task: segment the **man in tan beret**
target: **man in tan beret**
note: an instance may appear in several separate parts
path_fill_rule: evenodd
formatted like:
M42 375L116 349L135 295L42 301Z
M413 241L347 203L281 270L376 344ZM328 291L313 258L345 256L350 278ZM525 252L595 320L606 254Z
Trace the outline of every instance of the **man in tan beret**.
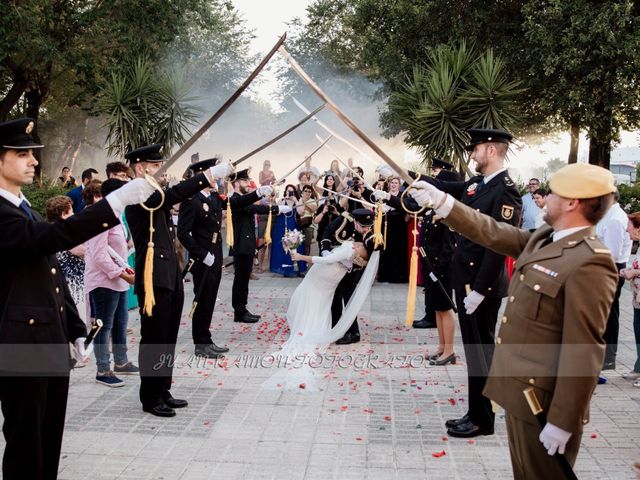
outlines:
M607 169L587 164L573 164L564 167L551 178L544 219L547 224L532 232L499 222L468 207L426 182L415 182L412 196L421 205L434 205L435 210L451 228L474 241L499 253L517 258L508 292L508 298L487 383L483 393L505 409L513 471L516 479L565 478L558 461L551 457L557 452L565 455L572 466L577 458L583 426L589 419L589 405L603 361L605 345L602 337L617 284L617 272L610 253L597 238L594 226L607 210L615 190L613 177ZM523 390L533 387L542 406L547 422L542 432L523 395Z

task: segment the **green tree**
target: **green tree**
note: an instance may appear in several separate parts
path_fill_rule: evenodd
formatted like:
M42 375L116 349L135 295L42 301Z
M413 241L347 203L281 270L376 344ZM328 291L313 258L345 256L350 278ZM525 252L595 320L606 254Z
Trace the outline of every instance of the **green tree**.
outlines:
M521 92L517 82L509 80L504 67L504 62L489 50L480 55L463 43L458 47L440 46L431 53L425 64L414 66L412 77L398 91L391 94L388 105L389 121L400 126L408 144L418 148L427 162L434 156L447 159L469 172L465 158L465 146L468 142L466 130L473 127L513 129L519 122L519 116L514 101Z
M618 141L620 129L636 127L640 120L640 91L637 80L640 63L637 53L640 48L640 21L638 7L632 0L593 1L589 0L529 0L523 7L523 33L529 47L522 52L527 69L527 77L532 89L529 107L550 119L571 126L574 143L569 161L575 161L577 156L577 139L580 128L586 129L589 139L589 163L609 168L611 144Z
M111 78L99 93L94 112L103 116L108 130L106 141L108 153L122 159L127 151L150 143L162 143L166 152L170 152L176 144L184 143L189 132L189 127L195 124L197 119L197 110L191 105L195 99L189 97L181 72L156 72L148 59L140 58L131 64L128 69L120 73L113 73Z

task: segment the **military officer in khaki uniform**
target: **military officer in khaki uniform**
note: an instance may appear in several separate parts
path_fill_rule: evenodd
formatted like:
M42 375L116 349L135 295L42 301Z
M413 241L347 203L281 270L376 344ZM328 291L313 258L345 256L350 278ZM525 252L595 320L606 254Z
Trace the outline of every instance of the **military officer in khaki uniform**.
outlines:
M602 338L617 283L617 272L610 253L596 236L594 226L607 210L615 190L613 177L608 170L588 164L573 164L564 167L552 177L544 220L548 224L532 232L498 222L467 207L426 182L416 182L413 196L420 205L433 203L436 211L450 227L474 241L498 252L517 258L491 368L484 393L505 409L513 471L516 479L564 478L558 462L548 455L565 454L571 465L576 461L583 427L588 422L590 399L596 385L606 347ZM548 421L542 432L525 399L522 391L533 386Z

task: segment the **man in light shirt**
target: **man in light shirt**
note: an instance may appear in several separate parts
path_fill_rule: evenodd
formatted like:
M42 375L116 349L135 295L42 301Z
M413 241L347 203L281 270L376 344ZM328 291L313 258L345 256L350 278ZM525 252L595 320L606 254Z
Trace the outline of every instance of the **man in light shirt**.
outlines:
M614 197L614 201L604 216L598 223L596 227L597 233L602 242L610 251L619 273L626 266L631 254L632 241L627 230L628 217L619 204L619 194L616 190ZM614 299L608 319L606 329L603 337L607 345L603 366L603 370L615 370L619 327L619 299L625 279L620 276Z
M540 188L540 181L536 178L531 178L527 184L528 192L522 196L522 228L531 230L536 228L536 220L541 216L541 208L536 203L534 199L534 192Z

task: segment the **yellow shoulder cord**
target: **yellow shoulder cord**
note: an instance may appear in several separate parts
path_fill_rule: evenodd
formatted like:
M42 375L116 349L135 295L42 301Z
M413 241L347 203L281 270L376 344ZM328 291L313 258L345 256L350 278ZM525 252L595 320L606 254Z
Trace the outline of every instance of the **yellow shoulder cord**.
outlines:
M149 207L142 203L141 206L148 211L150 216L149 223L149 239L144 266L144 275L143 280L144 294L143 313L152 316L153 308L155 304L155 299L153 287L154 244L153 239L153 234L155 230L153 224L153 216L155 211L162 207L166 198L163 190L155 178L150 175L145 175L145 179L160 193L161 199L160 203L155 207Z
M384 244L384 238L382 234L382 230L383 210L382 208L383 202L380 201L376 203L376 215L374 223L373 240L374 238L374 247L377 249L379 246Z
M271 231L272 225L272 202L273 196L269 196L269 211L268 215L266 228L264 237L265 245L268 245L272 243Z
M408 327L412 326L415 308L417 287L418 265L418 252L417 237L418 233L417 226L417 215L428 207L425 206L416 211L411 211L407 209L404 203L404 198L407 193L412 187L408 186L401 195L401 203L402 207L407 213L413 217L413 227L412 231L413 239L413 244L410 261L409 284L407 296L407 304L405 324Z

